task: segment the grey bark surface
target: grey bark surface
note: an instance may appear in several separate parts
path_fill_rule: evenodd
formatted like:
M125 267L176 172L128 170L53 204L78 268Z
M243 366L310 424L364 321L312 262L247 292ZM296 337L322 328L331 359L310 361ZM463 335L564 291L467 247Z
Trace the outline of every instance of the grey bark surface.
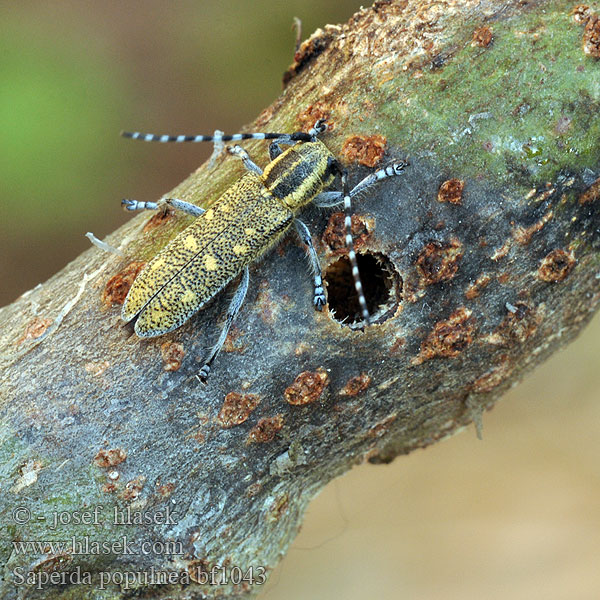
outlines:
M247 581L216 586L197 583L199 572L220 565L268 574L283 556L299 528L306 505L327 482L364 460L382 463L445 438L475 420L528 371L575 337L596 311L600 298L600 167L598 110L600 82L598 6L574 15L572 2L460 1L381 2L356 14L347 24L318 30L297 52L282 94L247 130L294 131L327 116L331 129L323 141L347 163L354 183L378 165L409 157L406 175L379 184L356 202L356 246L380 278L364 278L380 290L378 322L362 331L340 323L344 302L335 311L314 312L304 249L292 236L250 271L251 285L247 300L206 388L197 382L198 361L215 340L227 306L227 294L221 294L179 330L148 342L129 336L120 321L120 304L137 268L191 221L184 216L137 216L107 239L124 257L89 249L55 276L0 311L1 411L2 597L94 598L156 598L245 597L261 590ZM304 215L320 254L330 299L348 285L339 215L310 208ZM213 166L204 165L170 195L207 207L244 171L234 157L221 155ZM15 585L15 572L43 577L89 573L95 585ZM125 524L115 520L114 509L147 515L150 522ZM159 572L191 577L189 585L158 585ZM91 545L79 552L46 544L74 538ZM246 144L255 162L266 164L266 144ZM125 572L148 575L126 587L118 577ZM12 542L30 540L47 543L18 552ZM97 585L100 575L113 576L102 591ZM57 513L68 523L53 528ZM88 510L94 523L78 522Z

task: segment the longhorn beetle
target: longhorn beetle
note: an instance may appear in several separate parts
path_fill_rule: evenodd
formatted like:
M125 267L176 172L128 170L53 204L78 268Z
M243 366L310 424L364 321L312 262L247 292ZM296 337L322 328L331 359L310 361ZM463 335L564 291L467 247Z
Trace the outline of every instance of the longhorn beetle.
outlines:
M144 267L130 289L122 309L122 318L126 323L135 320L135 333L140 337L155 337L177 329L241 272L241 280L229 305L225 324L216 343L206 358L197 378L206 383L213 362L224 344L229 330L246 296L249 282L249 265L274 246L293 224L307 249L314 278L314 307L320 311L326 303L320 264L308 228L295 215L311 201L322 208L344 204L346 245L364 323L369 325L369 314L360 278L351 232L351 198L380 180L400 174L408 163L401 160L369 175L349 191L347 173L330 151L317 137L328 128L321 118L309 132L281 133L249 133L226 135L216 132L214 136L162 135L122 132L124 137L146 141L171 142L213 142L216 148L224 142L250 139L273 140L269 148L270 161L263 171L240 146L227 147L228 152L239 157L248 171L238 182L234 184L207 210L179 199L163 199L156 203L124 199L121 204L128 210L156 210L169 206L198 218ZM334 182L336 175L341 177L342 191L322 191ZM281 145L290 145L286 151L282 150Z

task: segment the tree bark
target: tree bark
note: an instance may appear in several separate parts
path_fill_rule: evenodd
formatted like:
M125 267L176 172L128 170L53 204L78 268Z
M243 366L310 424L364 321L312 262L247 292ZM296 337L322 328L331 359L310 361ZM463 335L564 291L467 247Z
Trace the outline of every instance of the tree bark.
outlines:
M283 556L299 528L307 503L326 483L361 461L384 462L449 436L473 421L480 427L481 414L528 371L577 335L597 309L600 298L600 121L594 118L600 99L600 26L598 17L569 1L382 1L354 15L347 24L321 29L302 45L284 79L284 93L247 130L292 132L326 116L331 129L322 139L349 167L352 182L395 159L410 158L405 174L375 186L357 202L353 225L364 283L377 322L363 330L353 326L352 281L346 262L340 214L310 209L304 214L319 250L327 285L329 311L315 312L302 246L292 237L252 268L248 299L205 388L194 378L206 347L214 343L228 301L224 293L179 330L155 340L141 341L120 326L120 305L140 266L191 220L181 215L139 215L107 239L124 257L91 248L53 277L1 310L2 456L2 597L88 597L87 573L98 598L124 598L136 594L151 598L243 597L260 591L260 583ZM213 165L204 165L171 194L207 207L244 172L237 159L222 154ZM255 162L265 164L266 144L255 142L246 145ZM229 579L216 586L202 580L211 570ZM39 541L37 548L15 543ZM53 577L41 591L36 584Z

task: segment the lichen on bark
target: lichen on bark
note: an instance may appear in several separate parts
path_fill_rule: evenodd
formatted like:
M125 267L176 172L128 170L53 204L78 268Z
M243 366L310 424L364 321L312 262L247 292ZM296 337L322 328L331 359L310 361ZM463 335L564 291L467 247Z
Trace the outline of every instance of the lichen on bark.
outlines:
M147 342L127 336L119 324L119 302L139 267L190 221L177 215L151 220L142 214L108 238L126 258L90 249L55 276L2 310L0 344L2 395L2 511L8 524L2 538L3 598L16 598L26 588L31 597L81 598L81 586L50 586L42 591L14 585L14 573L102 574L167 572L192 581L184 586L135 581L131 590L113 580L96 597L123 598L136 592L152 598L242 597L261 589L247 582L218 586L198 584L199 568L274 568L297 531L308 502L327 482L360 461L384 462L445 437L481 416L524 373L574 337L595 312L600 298L600 183L599 124L600 64L592 51L597 5L575 11L573 2L382 1L358 13L344 26L327 26L301 45L281 96L247 129L292 131L328 117L327 145L347 162L353 181L396 158L411 160L403 176L383 183L358 201L353 225L367 292L378 321L364 330L349 326L353 309L345 301L349 277L337 215L309 209L305 216L319 247L330 297L337 296L336 312L314 313L302 247L291 239L251 269L252 290L207 387L198 386L196 360L213 340L227 303L222 295L175 333ZM243 171L234 158L223 155L214 166L205 165L171 193L208 207ZM108 543L107 554L37 547L19 554L11 542L72 540ZM115 519L114 509L149 515L151 522L125 524ZM117 544L125 536L138 551L148 541L158 544L149 552L126 553ZM101 505L94 523L69 521ZM257 162L266 154L264 144L250 143L247 148ZM57 513L70 522L51 528ZM11 511L24 506L28 520Z

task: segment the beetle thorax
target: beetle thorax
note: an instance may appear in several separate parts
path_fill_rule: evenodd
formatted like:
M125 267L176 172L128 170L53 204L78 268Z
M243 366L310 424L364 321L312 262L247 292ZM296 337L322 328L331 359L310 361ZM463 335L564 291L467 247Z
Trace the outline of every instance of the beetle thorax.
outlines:
M267 189L293 211L297 211L307 204L327 186L333 182L332 166L335 160L334 156L324 144L318 141L297 144L288 149L265 167L262 177Z

